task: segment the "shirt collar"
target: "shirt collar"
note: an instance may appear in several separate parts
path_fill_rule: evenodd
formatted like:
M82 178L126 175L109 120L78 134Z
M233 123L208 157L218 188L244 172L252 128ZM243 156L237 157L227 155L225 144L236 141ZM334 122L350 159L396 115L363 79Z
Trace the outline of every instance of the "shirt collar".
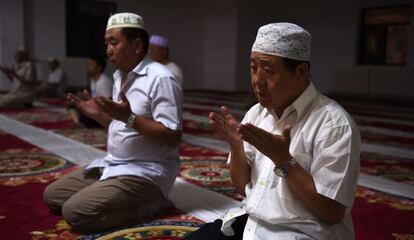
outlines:
M317 91L315 87L311 81L308 86L304 92L295 100L291 106L296 110L297 114L297 119L301 119L302 117L305 113L305 111L307 108L317 96Z
M133 72L137 75L139 76L143 76L147 74L147 70L148 66L152 61L150 57L147 54L143 59L131 72ZM119 69L115 71L113 75L114 79L121 79L122 75L121 76L121 72Z

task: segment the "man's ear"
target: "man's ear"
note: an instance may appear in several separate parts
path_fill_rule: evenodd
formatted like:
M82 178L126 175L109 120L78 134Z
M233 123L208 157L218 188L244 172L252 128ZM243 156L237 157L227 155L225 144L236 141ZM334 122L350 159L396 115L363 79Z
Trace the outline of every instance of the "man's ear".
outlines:
M297 66L295 71L297 75L298 74L301 78L302 77L306 79L308 79L309 73L309 65L306 63L302 63Z
M136 54L140 54L143 50L143 42L140 38L136 38L134 41L135 50Z

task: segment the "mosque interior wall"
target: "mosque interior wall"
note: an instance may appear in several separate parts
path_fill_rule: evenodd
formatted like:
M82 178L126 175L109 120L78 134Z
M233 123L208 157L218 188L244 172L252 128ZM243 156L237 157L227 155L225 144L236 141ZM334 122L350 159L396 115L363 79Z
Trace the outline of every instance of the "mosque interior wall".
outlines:
M414 94L414 45L409 46L408 61L407 66L358 66L357 61L361 9L391 5L408 4L407 0L358 0L336 2L326 1L302 1L298 0L282 1L260 0L253 1L241 0L219 1L195 1L187 0L173 1L154 0L150 1L138 0L113 0L117 5L118 11L127 11L139 13L143 16L149 33L165 35L169 38L172 59L181 67L184 73L184 89L220 90L225 91L248 91L250 86L249 73L249 55L258 27L270 22L283 21L290 21L300 24L312 33L311 76L317 87L324 93L337 94L363 95L413 98ZM62 60L62 64L69 76L69 86L84 86L87 80L84 66L85 58L66 57L66 35L65 0L1 0L0 5L0 64L12 65L14 50L19 46L25 45L41 66L48 57L54 56ZM414 40L414 7L412 3L410 37ZM7 90L8 80L0 75L0 90ZM47 71L43 64L39 72L40 78L45 78ZM108 67L107 72L112 72L114 68Z

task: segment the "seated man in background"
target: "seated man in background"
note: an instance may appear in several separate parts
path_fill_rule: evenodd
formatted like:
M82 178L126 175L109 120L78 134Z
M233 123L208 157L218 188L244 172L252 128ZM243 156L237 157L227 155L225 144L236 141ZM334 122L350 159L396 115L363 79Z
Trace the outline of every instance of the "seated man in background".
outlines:
M12 85L8 93L0 95L0 108L15 108L30 107L35 97L37 92L36 90L40 82L37 79L37 73L35 65L30 61L29 55L27 51L23 48L17 48L15 55L16 67L11 68L0 66L0 71L7 76L10 81L12 81Z
M118 13L109 18L105 35L108 57L117 70L114 74L114 83L112 99L102 96L81 99L73 95L68 96L69 100L83 113L98 122L108 130L107 153L105 157L93 160L90 164L75 171L50 184L45 190L44 201L53 212L60 213L73 230L82 233L98 232L132 225L142 221L142 217L154 215L170 204L166 199L173 185L179 170L179 144L181 140L182 118L182 92L178 82L166 67L154 61L147 55L148 45L148 34L144 28L142 17L132 13Z
M300 26L289 23L274 23L260 27L252 48L250 58L251 84L258 103L251 108L240 123L231 115L229 109L223 106L220 113L210 113L210 121L218 136L229 144L231 149L229 159L231 180L239 193L245 196L243 207L228 210L221 219L205 225L185 239L193 240L216 239L256 240L273 239L291 240L296 239L314 239L323 240L354 239L351 211L357 187L359 172L360 133L351 117L339 104L320 93L309 79L311 35Z
M183 74L179 66L170 60L169 52L168 39L162 36L156 35L152 35L150 39L149 54L153 60L165 65L174 75L176 79L180 81L181 87L183 84Z
M49 60L48 58L48 63L49 73L47 81L44 82L39 88L39 95L45 96L48 97L60 97L64 96L66 84L65 77L64 73L60 65L60 63L58 59L54 58L50 58Z
M86 89L82 92L77 93L77 96L85 100L91 97L103 96L109 98L113 97L112 96L113 80L104 73L106 66L106 58L102 57L93 56L88 58L87 65L87 73L89 77L90 83L90 93ZM68 110L70 116L75 123L80 126L89 127L100 127L99 123L83 114L73 105L69 105Z

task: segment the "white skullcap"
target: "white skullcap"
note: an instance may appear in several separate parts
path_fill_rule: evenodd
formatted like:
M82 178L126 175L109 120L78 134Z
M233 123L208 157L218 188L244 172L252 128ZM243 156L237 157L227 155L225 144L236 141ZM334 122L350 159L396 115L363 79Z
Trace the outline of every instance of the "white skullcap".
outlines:
M163 47L168 47L168 39L162 36L156 35L152 35L150 39L150 44L151 44Z
M310 56L311 34L301 27L297 25L290 23L270 23L272 24L265 25L259 28L256 39L252 47L252 51L259 52L271 55L303 61L310 61Z
M114 28L137 28L144 29L144 25L143 18L140 16L136 14L132 13L119 13L112 15L108 20L106 31L107 30Z

